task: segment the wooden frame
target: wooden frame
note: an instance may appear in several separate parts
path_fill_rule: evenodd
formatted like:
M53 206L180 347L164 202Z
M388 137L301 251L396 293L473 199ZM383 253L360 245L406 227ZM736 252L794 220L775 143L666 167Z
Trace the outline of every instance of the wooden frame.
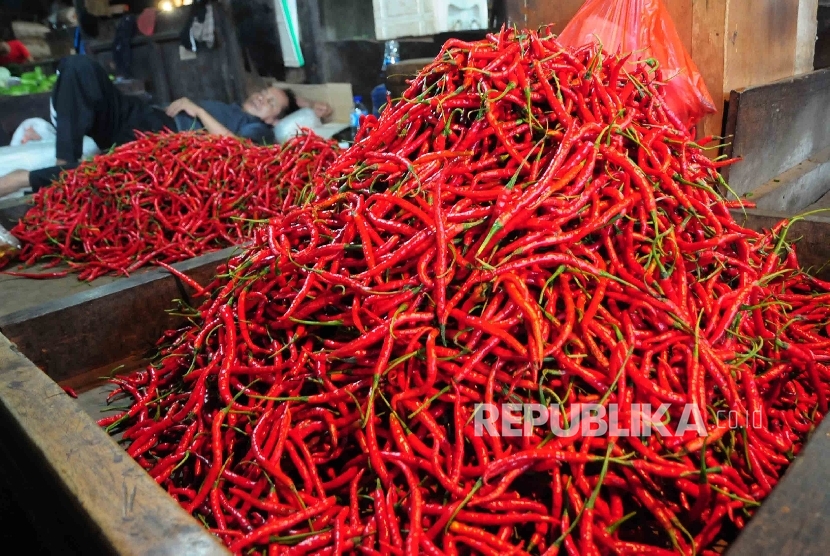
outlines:
M227 550L153 481L57 384L94 385L96 376L123 360L139 366L144 348L165 329L175 326L179 320L164 312L173 298L188 294L186 288L176 277L158 268L147 273L0 318L0 417L4 438L0 452L0 464L26 505L25 511L59 538L61 547L74 546L82 553L153 554L176 556L187 553L198 556L228 554ZM228 258L235 247L174 265L198 281L210 280L218 263ZM38 368L31 360L40 361L46 372Z
M135 53L147 54L148 63L140 68L134 59L133 70L151 81L150 89L155 103L165 106L183 95L198 100L218 100L231 103L242 103L247 96L244 71L244 61L229 13L223 2L212 3L214 10L216 44L214 49L201 49L192 60L180 59L179 48L181 32L189 13L187 7L158 15L156 32L151 36L137 35L129 42ZM112 56L113 42L110 36L86 42L87 51L106 66Z

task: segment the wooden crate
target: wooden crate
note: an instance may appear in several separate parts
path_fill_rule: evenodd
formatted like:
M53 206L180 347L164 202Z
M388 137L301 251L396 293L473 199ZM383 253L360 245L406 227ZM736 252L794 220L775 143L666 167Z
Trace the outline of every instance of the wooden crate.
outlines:
M50 523L69 512L75 519L71 528L62 533L81 546L81 553L202 555L226 553L225 549L155 484L125 452L96 425L90 414L102 407L105 392L98 377L123 364L125 371L146 364L143 354L163 330L176 325L175 319L164 312L176 297L187 296L188 289L174 277L161 269L0 318L0 425L10 441L1 444L15 449L0 449L0 466L15 470L15 486L24 491L35 516ZM826 458L830 453L830 418L823 423L754 518L727 551L729 556L748 556L758 554L822 554L830 540L830 529L824 525L830 514L830 499L824 495L830 476ZM790 233L805 235L809 240L800 253L805 264L830 259L830 219L811 218L797 224ZM202 284L208 282L217 263L230 255L228 250L177 264L178 268ZM737 219L752 229L768 229L787 215L757 211L734 212ZM63 393L58 384L76 386L81 396L75 401Z
M825 208L830 206L830 200L826 197L830 188L830 129L827 124L827 115L830 104L830 69L823 69L800 76L731 92L726 128L729 139L726 150L727 156L743 158L740 162L724 169L723 174L736 194L755 202L760 209L789 214L795 214L813 208Z
M198 555L229 554L225 548L157 485L96 423L109 388L103 378L118 366L124 373L147 364L144 355L163 331L181 322L167 313L174 298L188 299L189 290L176 278L161 269L142 269L129 278L103 277L91 284L78 281L76 276L46 281L0 276L0 340L0 430L4 431L0 451L0 486L19 506L12 510L23 514L39 531L38 544L51 553L61 554ZM237 248L231 248L173 265L198 281L208 282L220 262L226 260ZM0 202L0 224L10 229L29 209L27 198ZM79 400L70 399L59 386L74 387L79 393Z
M58 546L74 546L80 554L107 553L130 555L227 555L226 549L157 485L96 423L88 413L102 407L106 389L97 388L112 369L122 365L125 372L147 363L143 355L164 330L178 325L177 319L164 312L174 299L188 295L186 287L168 272L155 270L0 318L0 422L4 435L0 457L0 464L19 500L25 501L25 511L47 531L59 536ZM205 282L211 278L218 263L228 257L233 248L174 265L198 281ZM62 391L58 384L77 388L81 397L75 401Z
M701 135L721 135L726 102L731 90L761 84L811 71L813 67L817 18L817 0L664 0L683 43L698 67L718 109L718 113L709 116L702 122ZM523 27L535 27L552 23L556 32L561 31L581 6L585 0L506 0L508 21Z
M0 317L21 310L32 307L80 293L87 293L99 287L123 280L123 277L109 276L103 276L92 282L79 281L76 275L71 274L67 277L45 280L36 280L5 275L0 275ZM10 231L19 220L31 207L29 202L30 196L0 201L0 225ZM40 264L30 269L21 269L27 272L39 272ZM143 268L135 272L132 276L139 276L149 269ZM17 270L19 266L13 263L8 270Z

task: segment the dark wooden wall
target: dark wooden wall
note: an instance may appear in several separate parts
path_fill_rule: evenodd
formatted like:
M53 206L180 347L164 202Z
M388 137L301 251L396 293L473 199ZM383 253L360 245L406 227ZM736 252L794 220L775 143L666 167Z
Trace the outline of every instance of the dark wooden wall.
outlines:
M272 77L284 82L286 73L282 58L277 26L274 0L230 0L230 8L241 51L245 61L245 71L254 72L263 77Z
M216 43L213 49L199 49L194 59L181 59L180 54L180 34L187 22L188 11L184 9L158 14L154 35L150 38L138 33L132 41L132 73L134 78L145 82L146 89L155 104L165 105L180 97L186 97L196 100L216 100L224 102L242 102L246 95L242 56L233 23L229 14L219 3L214 3L214 10ZM105 20L98 38L87 42L88 53L112 71L112 39L114 35L115 20Z
M367 103L372 89L383 82L381 75L385 41L368 38L346 38L347 32L342 25L335 25L331 22L339 12L331 12L336 3L331 0L306 0L297 3L301 34L301 46L306 63L305 76L308 83L339 82L351 83L354 95L362 95ZM487 31L477 31L398 39L401 59L430 58L436 56L447 38L454 36L467 40L476 40L484 37ZM356 27L356 33L368 35L367 26L374 28L372 13L365 13L362 24ZM491 26L498 27L503 20L503 1L497 0L494 12L497 17L491 19Z
M817 34L817 39L815 51L814 66L816 70L830 67L830 5L826 6L820 5L818 11Z

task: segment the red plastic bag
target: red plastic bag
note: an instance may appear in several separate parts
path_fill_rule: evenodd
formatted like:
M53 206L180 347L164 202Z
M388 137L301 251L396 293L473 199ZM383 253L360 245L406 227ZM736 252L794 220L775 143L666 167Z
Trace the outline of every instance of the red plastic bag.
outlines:
M577 48L599 40L606 52L617 54L633 53L632 60L644 60L652 58L658 62L665 85L664 90L667 104L682 122L691 127L705 115L716 111L714 103L696 66L684 48L673 22L662 0L587 0L558 38L563 45Z

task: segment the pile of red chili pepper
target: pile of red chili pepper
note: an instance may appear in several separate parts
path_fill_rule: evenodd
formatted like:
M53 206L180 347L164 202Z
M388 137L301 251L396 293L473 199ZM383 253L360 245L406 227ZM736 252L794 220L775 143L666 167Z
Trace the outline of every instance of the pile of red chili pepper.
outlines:
M719 196L721 161L713 162L661 102L659 68L585 48L564 50L551 34L505 30L477 43L451 40L379 119L365 119L355 144L340 155L322 179L337 185L338 194L286 212L255 232L254 247L229 261L214 282L198 291L208 297L184 328L167 332L154 365L120 379L112 399L127 398L129 409L99 421L112 432L121 431L128 451L174 498L238 554L713 554L716 543L732 538L767 496L826 410L830 376L830 286L803 273L787 240L788 221L763 234L742 228L729 212L742 204ZM661 420L669 435L553 434L550 427L519 419L519 436L474 430L477 404L551 405L563 430L578 404L618 405L620 429L645 418L633 404L669 405ZM687 406L700 411L705 432L675 434Z
M92 280L106 274L128 274L152 262L171 263L243 242L251 236L253 228L289 207L303 204L329 192L314 188L323 183L315 179L336 156L337 144L309 132L291 139L281 146L265 147L231 137L213 136L202 132L142 134L138 139L81 164L77 169L62 174L59 181L40 191L33 198L34 205L11 232L24 243L19 257L27 266L46 260L47 267L65 264L71 270L43 274L12 273L36 278L57 277L76 271L80 280Z

